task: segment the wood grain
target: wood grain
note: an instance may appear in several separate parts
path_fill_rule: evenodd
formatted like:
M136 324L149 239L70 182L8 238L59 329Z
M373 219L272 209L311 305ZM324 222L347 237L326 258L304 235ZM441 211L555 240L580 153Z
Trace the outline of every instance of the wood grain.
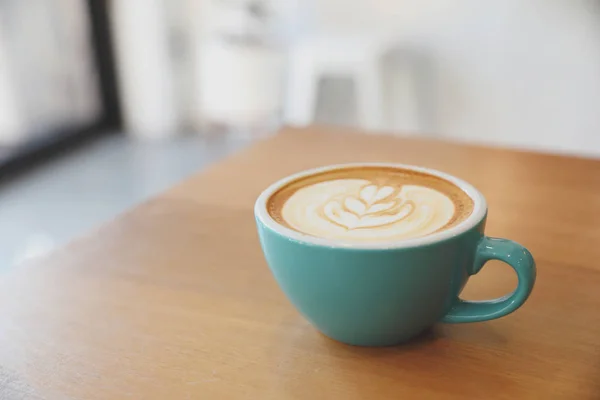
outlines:
M600 161L485 148L426 140L357 135L347 130L316 128L298 131L289 130L236 155L125 214L45 258L0 275L0 399L427 399L600 399L600 211ZM383 349L356 348L334 342L317 333L287 302L267 269L258 244L252 212L253 202L262 189L278 178L309 167L349 161L384 161L416 164L443 170L474 183L487 197L490 208L487 234L515 239L531 249L538 262L538 283L528 303L514 315L492 322L463 325L440 325L409 345ZM499 263L491 263L470 281L464 294L468 298L487 298L507 293L516 283L511 271Z

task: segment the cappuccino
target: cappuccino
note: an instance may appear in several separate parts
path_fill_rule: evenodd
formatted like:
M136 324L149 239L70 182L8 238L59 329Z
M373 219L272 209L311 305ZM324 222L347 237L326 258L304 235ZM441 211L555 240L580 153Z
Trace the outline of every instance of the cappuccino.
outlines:
M270 216L280 224L301 233L321 238L357 242L367 242L401 240L425 236L448 229L465 220L473 212L474 202L461 188L438 176L399 167L377 166L343 167L303 177L289 183L272 194L267 201L267 209Z

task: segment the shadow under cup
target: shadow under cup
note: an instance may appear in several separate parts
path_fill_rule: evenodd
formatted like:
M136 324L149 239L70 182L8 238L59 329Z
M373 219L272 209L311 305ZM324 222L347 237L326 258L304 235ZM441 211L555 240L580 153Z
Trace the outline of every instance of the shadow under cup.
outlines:
M437 322L455 323L484 321L505 316L520 307L531 293L535 280L535 264L531 255L525 248L512 241L485 237L484 232L487 209L484 197L470 184L444 173L416 167L390 164L367 164L378 166L394 167L424 172L446 179L465 191L475 201L475 208L468 218L452 228L423 237L394 242L368 243L348 243L309 236L280 225L267 213L266 204L272 193L290 182L317 173L350 166L333 166L302 172L275 183L262 193L255 205L255 216L261 245L268 264L279 285L296 308L316 327L327 336L351 345L378 346L394 345L411 339ZM500 299L480 302L463 301L458 297L470 275L477 273L487 260L498 259L510 264L518 275L518 287L513 293Z

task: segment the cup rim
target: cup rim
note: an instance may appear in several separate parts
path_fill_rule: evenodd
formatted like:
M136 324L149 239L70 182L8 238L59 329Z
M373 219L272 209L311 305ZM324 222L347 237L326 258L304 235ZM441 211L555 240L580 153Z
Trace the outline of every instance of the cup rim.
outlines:
M444 241L462 234L480 223L487 214L487 204L484 196L471 184L452 175L434 169L399 163L389 163L367 162L365 163L351 163L335 164L308 169L285 177L273 183L260 194L255 203L254 209L255 217L268 228L292 240L308 244L327 247L361 249L398 249L418 247ZM283 225L274 220L268 212L266 205L269 198L278 190L284 186L296 180L312 175L338 169L364 167L383 167L403 169L429 174L447 180L465 192L474 201L474 208L471 214L462 222L448 229L425 236L401 240L390 240L378 242L357 242L317 237L294 230Z

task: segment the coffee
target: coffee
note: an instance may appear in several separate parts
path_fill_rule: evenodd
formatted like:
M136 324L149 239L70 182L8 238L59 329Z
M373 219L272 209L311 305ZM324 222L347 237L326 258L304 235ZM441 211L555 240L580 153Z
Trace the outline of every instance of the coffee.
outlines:
M317 237L354 242L368 242L402 240L425 236L451 228L466 219L473 212L474 202L461 188L438 176L414 170L384 166L360 166L330 170L303 177L289 183L272 194L267 202L267 208L271 217L280 224L302 233Z

